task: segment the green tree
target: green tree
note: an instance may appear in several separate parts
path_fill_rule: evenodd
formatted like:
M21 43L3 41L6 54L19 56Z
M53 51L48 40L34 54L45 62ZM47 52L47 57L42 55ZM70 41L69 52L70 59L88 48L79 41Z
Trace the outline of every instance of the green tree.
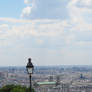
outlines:
M0 92L30 92L30 88L27 88L23 86L17 85L7 85L5 86L1 88L0 87ZM35 92L33 88L32 91L33 92Z
M30 88L27 88L26 92L30 92ZM33 92L35 92L33 88L32 91Z
M7 85L3 87L0 89L0 92L10 92L14 87L14 85Z
M18 88L14 88L9 92L26 92L24 89Z

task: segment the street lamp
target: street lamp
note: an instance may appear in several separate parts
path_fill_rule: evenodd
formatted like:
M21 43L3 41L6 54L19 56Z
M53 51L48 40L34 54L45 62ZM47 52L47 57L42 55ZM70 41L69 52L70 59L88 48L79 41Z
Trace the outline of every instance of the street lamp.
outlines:
M34 67L31 61L31 58L29 58L28 61L26 68L29 75L30 83L30 92L32 92L32 87L31 80L31 76L33 73Z

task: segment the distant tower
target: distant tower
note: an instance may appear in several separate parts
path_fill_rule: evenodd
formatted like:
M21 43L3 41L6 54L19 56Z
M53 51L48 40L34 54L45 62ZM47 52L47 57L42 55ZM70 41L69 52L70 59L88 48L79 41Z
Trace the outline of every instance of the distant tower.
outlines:
M80 79L84 79L86 78L82 75L84 74L80 74Z
M58 74L56 77L56 85L59 85L60 83L60 76Z
M53 76L49 76L49 81L52 82L53 80Z

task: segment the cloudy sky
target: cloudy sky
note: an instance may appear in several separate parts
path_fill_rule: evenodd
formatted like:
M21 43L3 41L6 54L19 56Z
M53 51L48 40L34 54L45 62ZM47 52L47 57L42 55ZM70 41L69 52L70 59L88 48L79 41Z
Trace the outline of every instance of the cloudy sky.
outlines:
M31 57L34 65L92 65L92 0L23 0L0 0L0 66L22 66L26 65L28 57Z

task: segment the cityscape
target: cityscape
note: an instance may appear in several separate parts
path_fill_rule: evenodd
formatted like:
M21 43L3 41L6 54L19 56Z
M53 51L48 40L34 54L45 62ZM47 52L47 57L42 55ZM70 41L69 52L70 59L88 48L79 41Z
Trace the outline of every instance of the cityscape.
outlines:
M92 0L0 0L0 92L92 92Z
M34 73L32 75L32 86L35 90L35 92L92 92L92 66L35 66ZM29 87L29 77L28 75L25 67L1 67L0 70L0 87L2 87L6 85L10 85L12 84L16 85L20 85L24 86Z

